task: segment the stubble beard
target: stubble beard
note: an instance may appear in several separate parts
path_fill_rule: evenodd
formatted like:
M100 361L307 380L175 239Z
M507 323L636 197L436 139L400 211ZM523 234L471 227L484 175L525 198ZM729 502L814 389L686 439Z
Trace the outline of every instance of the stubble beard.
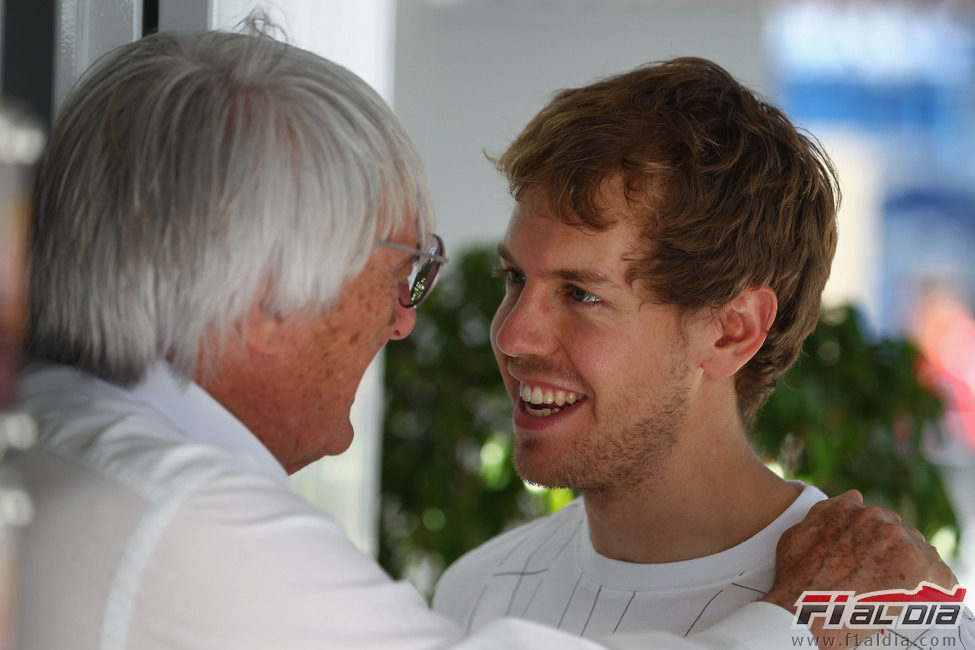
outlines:
M532 437L515 437L513 460L518 475L528 483L550 488L570 488L594 495L629 491L665 476L665 468L674 452L678 436L678 430L687 412L688 370L683 355L676 355L663 386L654 391L647 386L634 394L655 396L651 402L628 399L616 404L603 419L605 424L572 441L571 447L552 454L545 469L536 472L526 458L542 444ZM633 412L643 411L643 416L633 422L626 422Z

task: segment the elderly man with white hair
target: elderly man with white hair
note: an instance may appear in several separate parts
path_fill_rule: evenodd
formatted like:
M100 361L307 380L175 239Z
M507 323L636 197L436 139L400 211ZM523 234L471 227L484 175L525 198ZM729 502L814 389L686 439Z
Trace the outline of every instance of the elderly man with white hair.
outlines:
M21 460L38 513L24 537L18 647L24 650L208 648L258 649L365 648L598 648L597 644L523 621L501 621L466 639L453 623L431 612L412 586L392 581L348 541L339 525L287 490L286 475L327 454L341 454L351 443L350 405L367 364L388 340L406 337L445 257L442 243L433 233L430 201L417 152L392 112L365 83L341 67L262 34L155 34L114 51L82 80L58 117L39 167L30 271L29 367L22 379L18 407L37 419L40 443ZM771 595L701 635L682 639L655 633L612 641L615 647L670 648L777 647L791 637L792 606L803 588L915 586L920 579L948 580L941 560L891 513L841 497L819 508L780 548L780 578Z

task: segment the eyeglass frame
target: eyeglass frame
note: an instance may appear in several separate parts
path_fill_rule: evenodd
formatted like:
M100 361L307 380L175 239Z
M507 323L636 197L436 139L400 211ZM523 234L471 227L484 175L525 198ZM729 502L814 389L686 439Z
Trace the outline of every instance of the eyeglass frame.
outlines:
M432 233L433 241L431 247L433 251L420 249L407 246L379 238L374 238L374 243L391 249L410 254L418 258L424 258L434 264L431 272L426 276L431 279L429 286L425 286L418 297L406 302L399 300L400 305L409 309L414 309L430 295L438 279L441 267L451 260L443 255L445 248L443 241L437 234ZM417 275L409 289L409 295L413 297L420 275L417 271Z

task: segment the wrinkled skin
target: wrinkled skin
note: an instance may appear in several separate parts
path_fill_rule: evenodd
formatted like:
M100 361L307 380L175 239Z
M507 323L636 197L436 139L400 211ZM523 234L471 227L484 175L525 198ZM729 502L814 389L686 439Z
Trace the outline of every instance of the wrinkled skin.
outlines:
M915 589L921 581L931 582L947 589L953 588L958 583L954 575L935 550L916 529L903 523L896 513L886 508L864 505L859 492L851 491L813 506L803 521L788 530L779 540L776 563L776 581L768 595L761 600L779 605L790 611L795 611L795 604L804 590L852 590L858 593L890 589ZM821 618L810 629L819 637L833 635L833 648L846 648L847 630L821 630ZM827 647L827 642L820 640L821 647Z

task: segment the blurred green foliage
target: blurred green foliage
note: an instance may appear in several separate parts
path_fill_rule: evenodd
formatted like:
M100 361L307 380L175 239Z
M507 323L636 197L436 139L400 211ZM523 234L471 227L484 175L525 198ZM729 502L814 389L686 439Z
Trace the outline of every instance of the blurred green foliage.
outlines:
M923 452L938 434L944 406L937 395L917 380L920 352L908 341L901 339L872 340L866 336L860 315L852 307L841 307L824 313L816 330L805 342L799 361L780 379L778 389L760 412L751 437L764 459L780 464L786 476L797 477L816 485L832 496L853 488L861 490L867 502L891 507L928 537L945 528L958 536L956 518L939 473Z
M503 281L491 278L497 255L489 249L476 249L458 257L447 268L439 287L420 308L416 329L408 339L387 346L385 372L387 391L383 441L380 562L392 576L409 578L428 596L440 572L460 555L506 529L563 505L573 497L568 490L528 490L510 464L511 403L500 379L489 341L490 321L504 293ZM779 388L759 414L754 433L755 448L767 461L779 463L787 476L802 478L832 495L856 486L870 502L892 506L927 535L944 528L955 529L955 517L937 472L921 453L926 434L937 424L942 409L939 400L915 380L916 350L903 340L872 342L865 336L857 314L848 308L827 314L814 334L807 340L800 360L780 381Z

